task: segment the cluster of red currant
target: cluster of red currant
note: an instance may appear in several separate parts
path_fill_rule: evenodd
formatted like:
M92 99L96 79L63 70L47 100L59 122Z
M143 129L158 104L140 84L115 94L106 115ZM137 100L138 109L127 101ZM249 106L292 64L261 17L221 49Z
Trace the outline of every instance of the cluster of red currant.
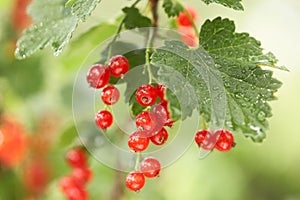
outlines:
M97 89L104 88L102 87L106 86L101 93L101 98L103 102L107 105L113 105L119 100L120 94L119 89L112 85L107 85L109 81L111 75L118 78L122 78L128 71L130 66L127 58L121 55L116 55L111 58L109 62L107 67L101 64L94 64L89 70L86 77L88 83L90 87ZM113 121L113 117L111 113L107 110L100 110L95 117L95 122L98 127L104 130L108 128L112 125Z
M164 126L172 126L174 122L170 117L170 113L168 109L168 102L165 98L165 86L158 84L154 86L150 84L146 84L140 86L137 90L135 96L138 103L142 106L151 106L157 101L157 98L160 98L160 102L153 106L152 111L148 107L148 111L143 111L137 115L135 122L136 122L137 130L130 135L128 139L128 145L133 153L145 151L151 141L154 145L161 145L165 144L168 138L168 133ZM148 157L143 160L139 165L139 172L137 169L129 173L126 178L126 185L129 189L134 191L138 191L144 186L145 182L145 177L152 178L158 176L161 168L160 162L156 158Z
M87 183L91 180L92 175L92 171L88 168L87 161L87 156L84 150L80 148L74 148L67 152L66 156L66 160L68 164L72 169L72 174L63 177L59 182L61 191L62 191L68 200L88 200L89 196L87 190L84 188Z
M220 151L222 152L226 152L230 150L231 148L235 146L234 138L232 134L228 130L222 129L223 130L218 130L216 131L212 134L210 131L206 130L199 130L195 135L194 139L199 148L201 147L202 148L205 150L212 150L215 148Z
M157 84L155 87L150 84L146 84L140 86L137 90L135 96L138 103L142 106L149 106L153 105L156 101L158 97L161 101L155 105L151 111L143 111L137 115L135 122L136 122L137 130L129 136L128 141L128 145L130 149L134 152L140 152L145 150L148 146L150 141L156 145L163 145L167 141L168 137L168 133L164 126L168 126L170 127L173 125L174 121L170 119L170 113L168 109L168 102L165 98L165 86Z

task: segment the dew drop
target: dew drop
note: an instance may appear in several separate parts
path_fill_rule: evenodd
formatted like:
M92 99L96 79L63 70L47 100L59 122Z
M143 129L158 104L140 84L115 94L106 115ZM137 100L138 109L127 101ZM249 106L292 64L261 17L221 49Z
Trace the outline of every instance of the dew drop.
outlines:
M265 120L265 116L266 116L265 112L261 111L260 111L257 116L258 120L260 121L264 121Z

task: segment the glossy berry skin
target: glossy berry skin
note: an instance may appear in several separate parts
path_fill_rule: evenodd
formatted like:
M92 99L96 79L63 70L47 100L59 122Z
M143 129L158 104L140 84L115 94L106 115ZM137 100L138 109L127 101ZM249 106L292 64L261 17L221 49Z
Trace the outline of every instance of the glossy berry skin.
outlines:
M109 111L105 110L102 110L98 112L95 117L95 122L98 127L102 129L106 129L110 127L112 125L113 121L113 117L111 113Z
M164 128L161 129L161 130L154 135L150 137L151 142L156 145L161 145L165 144L165 143L168 139L168 133L166 129Z
M104 65L100 64L94 64L89 70L87 74L86 79L90 87L99 89L100 88L104 87L109 81L110 76L110 72L109 71Z
M149 106L155 103L157 96L158 96L156 88L149 84L146 84L139 87L136 92L136 99L139 104L143 106Z
M187 6L184 8L188 11L187 12L190 14L188 15L186 12L181 12L177 18L176 20L179 26L189 26L189 27L193 26L193 24L189 16L189 15L190 15L193 20L195 20L197 17L197 13L195 9L191 7Z
M126 178L126 184L127 188L131 190L136 192L143 188L145 184L145 177L143 173L141 173L143 172L133 171L129 173Z
M158 121L164 125L162 126L167 126L172 127L174 123L174 122L170 117L170 113L168 107L168 101L166 100L162 100L161 102L157 104L153 107L153 111L152 112L156 115L157 121Z
M166 86L164 85L157 84L156 87L157 92L157 96L162 100L160 101L165 101L166 100L165 97Z
M150 140L148 137L146 137L144 133L140 131L136 131L129 136L128 141L128 145L131 150L135 152L139 152L143 151L148 147Z
M107 105L111 105L115 104L119 99L120 95L119 89L112 85L108 85L110 86L106 86L101 93L101 98L103 102Z
M128 72L130 66L129 62L126 57L125 57L121 55L116 55L111 58L109 62L108 67L110 70L111 75L115 76L116 77L120 77L126 73Z
M92 176L92 171L87 167L83 167L79 168L74 168L72 174L72 176L80 182L84 184L90 181Z
M219 130L214 134L219 134L219 136L215 146L215 148L222 152L226 152L230 150L235 144L234 143L234 138L232 134L228 131L224 129L223 130Z
M157 177L159 174L161 169L161 165L159 161L156 159L152 157L147 157L149 158L145 158L140 164L140 169L143 174L147 177L150 178Z
M195 135L194 139L196 143L198 146L199 147L200 147L202 143L203 143L207 136L207 134L210 134L208 130L199 130Z
M141 129L147 136L151 136L155 134L163 127L163 123L162 122L158 120L157 115L156 115L153 113L148 111L144 111L140 113L139 114L136 118L136 124L137 128Z
M87 166L87 157L85 151L80 148L72 148L74 149L69 150L66 155L66 160L70 167L75 168L82 168Z

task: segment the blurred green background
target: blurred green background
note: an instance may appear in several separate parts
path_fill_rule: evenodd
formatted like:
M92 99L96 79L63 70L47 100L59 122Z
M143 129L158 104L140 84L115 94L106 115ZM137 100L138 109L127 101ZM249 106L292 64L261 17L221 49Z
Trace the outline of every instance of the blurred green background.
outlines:
M135 199L197 200L201 199L210 200L300 200L300 128L298 124L300 109L300 38L300 0L263 0L257 1L243 0L244 12L235 11L216 5L207 6L199 0L187 0L186 3L196 8L199 14L199 26L207 19L212 19L218 16L227 17L235 21L238 32L247 32L262 42L262 46L268 51L272 51L278 58L281 65L285 65L291 72L286 72L275 70L275 76L284 83L276 95L279 100L272 102L273 116L270 120L270 129L267 133L267 139L261 144L256 144L240 135L236 136L237 145L235 149L227 153L214 152L202 161L198 159L198 150L194 145L176 162L163 170L159 179L147 180L146 187L137 194L124 189L122 200ZM80 36L92 27L103 22L114 22L115 18L121 14L120 8L133 2L124 0L120 1L103 0L91 17L86 23L80 25L73 38L71 43L60 56L54 57L50 48L38 53L29 59L18 61L13 58L14 42L19 35L11 27L11 13L14 7L14 1L6 0L0 0L0 103L1 111L12 114L18 118L29 132L37 132L38 122L41 118L51 116L54 120L55 134L47 137L53 140L52 147L47 155L53 169L51 182L40 199L64 199L57 187L57 179L70 171L63 160L63 154L72 142L66 141L67 145L62 145L65 139L62 134L73 135L72 122L72 87L77 71L90 51L104 38L110 33L92 33ZM91 163L95 176L89 187L92 199L110 199L115 190L116 184L120 182L118 173L91 159ZM12 170L2 170L0 174L0 200L25 199L26 194L21 187L22 181L18 177L22 170L18 167ZM16 194L8 188L12 186L20 190L20 194Z

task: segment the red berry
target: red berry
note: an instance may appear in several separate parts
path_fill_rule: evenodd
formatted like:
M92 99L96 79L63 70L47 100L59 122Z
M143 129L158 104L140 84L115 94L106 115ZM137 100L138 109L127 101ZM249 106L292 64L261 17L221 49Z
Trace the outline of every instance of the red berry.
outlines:
M199 41L197 34L194 29L193 27L180 26L179 28L178 26L178 29L180 33L181 38L184 43L190 47L196 47L198 45Z
M156 88L149 84L147 84L139 87L136 92L136 99L139 104L143 106L149 106L155 103L158 94Z
M181 26L193 26L193 24L190 18L191 17L194 21L197 17L197 13L195 9L191 7L187 6L185 7L186 11L190 14L189 15L185 12L181 12L177 18L177 23Z
M110 74L109 71L104 65L100 64L94 64L89 70L86 77L87 81L90 86L90 87L97 88L101 88L105 86L109 81Z
M66 155L66 160L69 165L70 166L74 168L79 168L86 167L87 165L87 157L85 151L80 148L74 148L70 150L69 150Z
M108 66L110 70L110 72L113 76L117 77L121 77L123 75L128 72L129 68L130 67L129 62L126 57L125 57L121 55L115 55L117 56L113 56L110 60Z
M168 133L166 129L164 128L162 128L159 132L154 135L150 137L151 142L155 144L156 145L162 145L167 141L168 137Z
M106 110L102 110L98 112L95 117L95 122L98 127L102 129L105 129L111 126L113 122L113 118L112 114L108 111Z
M46 161L40 158L35 158L29 162L28 165L25 166L24 171L24 184L27 190L32 193L39 194L43 193L46 188L48 183L50 182L50 178L51 174L50 171L49 166L46 162Z
M199 130L195 135L194 139L197 145L200 147L206 138L208 133L209 134L210 134L208 130Z
M133 191L138 191L143 188L143 187L145 184L145 177L143 173L142 172L134 171L132 172L131 172L127 175L126 180L126 184L127 188Z
M160 162L157 159L150 157L146 158L140 163L140 169L141 171L146 177L151 178L158 176L160 172L161 168Z
M163 127L163 125L162 121L159 121L155 114L151 112L146 111L142 111L136 118L136 124L137 128L141 128L141 129L147 136L151 136L155 134Z
M157 121L158 121L162 122L164 126L167 126L172 127L174 121L170 119L170 113L168 109L168 101L166 100L162 100L161 102L155 105L152 112L155 114L158 119Z
M210 151L214 149L219 136L219 134L213 133L215 134L211 134L209 131L208 133L205 138L205 139L201 145L201 148L205 149L203 150L208 150Z
M140 131L136 131L129 136L128 140L128 144L129 148L135 152L139 152L143 151L148 147L150 139L149 141L149 139L144 133Z
M92 176L92 172L89 168L85 167L80 167L82 168L74 168L73 170L73 174L72 172L73 177L77 179L78 181L83 183L84 184L90 181Z
M62 178L59 182L59 186L62 192L66 192L68 189L76 187L80 187L82 185L72 176L66 176Z
M157 93L158 97L162 100L160 101L164 101L165 99L165 93L166 87L167 86L158 84L156 85Z
M216 143L215 148L222 152L226 152L230 150L234 145L234 138L232 134L228 131L224 129L222 130L217 130L215 134L219 135L218 139Z
M112 105L114 104L119 100L120 94L119 90L114 86L112 85L108 86L106 86L103 90L101 94L101 98L103 102L107 105Z
M14 2L11 19L12 19L12 23L16 31L19 33L29 26L32 22L32 20L28 14L27 13L27 8L28 6L31 2L31 0L15 0Z
M65 192L65 196L66 196L68 200L88 200L89 198L87 191L84 188L80 187L74 187L67 189Z
M83 187L82 183L77 180L74 176L65 176L60 180L59 185L62 192L64 193L68 200L85 200L89 199L87 191L83 189Z
M24 159L26 155L28 148L28 141L27 134L24 129L23 125L16 121L14 117L10 117L4 116L0 122L0 163L4 165L9 168L11 168L15 167L21 163Z

